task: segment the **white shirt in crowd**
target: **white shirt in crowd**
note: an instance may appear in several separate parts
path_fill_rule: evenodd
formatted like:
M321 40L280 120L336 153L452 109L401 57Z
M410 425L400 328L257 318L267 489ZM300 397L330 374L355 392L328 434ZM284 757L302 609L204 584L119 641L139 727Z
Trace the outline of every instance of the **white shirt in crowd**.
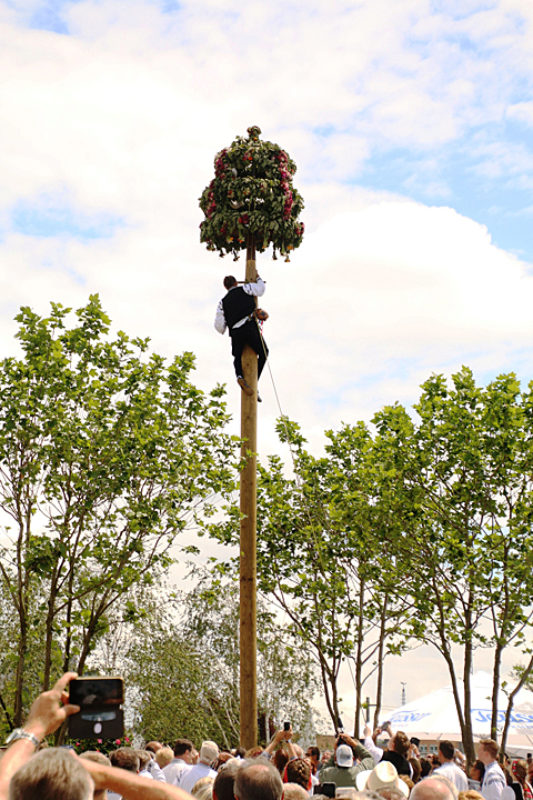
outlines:
M493 761L487 766L486 766L481 788L481 792L485 800L501 800L503 792L507 785L504 773L497 761Z
M217 774L209 765L199 762L184 774L179 785L183 790L190 793L197 781L204 777L210 777L215 778Z
M175 758L162 770L165 781L168 783L177 786L181 785L180 781L187 772L192 769L192 765L188 764L181 758Z
M451 781L456 787L459 792L468 790L468 780L466 775L463 770L454 763L450 761L446 761L439 767L434 770L434 774L438 774L442 775Z

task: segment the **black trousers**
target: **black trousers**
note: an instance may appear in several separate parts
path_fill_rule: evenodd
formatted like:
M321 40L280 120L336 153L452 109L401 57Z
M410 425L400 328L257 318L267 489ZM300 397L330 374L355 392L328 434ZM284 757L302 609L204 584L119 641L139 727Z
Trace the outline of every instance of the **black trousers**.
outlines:
M248 320L244 325L230 331L235 372L237 377L243 376L242 367L242 353L245 346L248 345L258 354L258 379L259 379L268 355L268 348L265 341L262 338L256 320Z

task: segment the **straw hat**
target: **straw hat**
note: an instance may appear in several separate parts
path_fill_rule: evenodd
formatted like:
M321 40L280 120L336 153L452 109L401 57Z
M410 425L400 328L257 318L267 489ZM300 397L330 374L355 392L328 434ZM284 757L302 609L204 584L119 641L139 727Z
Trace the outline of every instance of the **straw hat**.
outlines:
M398 773L394 765L388 761L381 761L375 766L373 770L366 770L359 773L356 777L356 781L357 789L362 790L379 791L386 788L398 789L407 799L409 793L409 789L406 783L398 777Z

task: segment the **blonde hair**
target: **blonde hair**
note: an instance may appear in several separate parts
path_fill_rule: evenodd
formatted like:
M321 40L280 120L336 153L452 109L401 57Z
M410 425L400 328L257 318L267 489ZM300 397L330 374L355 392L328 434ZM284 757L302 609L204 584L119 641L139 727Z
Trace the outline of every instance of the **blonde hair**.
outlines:
M163 768L169 764L173 760L174 756L173 750L168 746L164 746L155 753L155 759L159 767Z
M495 740L491 739L484 739L479 741L479 746L483 748L486 752L490 754L492 758L497 759L499 751L499 745Z
M212 796L214 779L208 776L199 779L194 785L190 793L199 800L209 800Z

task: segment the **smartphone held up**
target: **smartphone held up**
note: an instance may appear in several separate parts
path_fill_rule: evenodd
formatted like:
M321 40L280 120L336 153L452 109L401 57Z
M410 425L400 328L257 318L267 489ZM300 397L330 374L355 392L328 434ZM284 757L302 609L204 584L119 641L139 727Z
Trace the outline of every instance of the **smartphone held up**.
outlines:
M124 724L123 711L121 707L124 701L124 683L121 677L99 677L91 676L74 679L69 683L69 703L80 706L80 712L69 717L69 737L74 738L94 739L101 738L122 738L124 731Z

